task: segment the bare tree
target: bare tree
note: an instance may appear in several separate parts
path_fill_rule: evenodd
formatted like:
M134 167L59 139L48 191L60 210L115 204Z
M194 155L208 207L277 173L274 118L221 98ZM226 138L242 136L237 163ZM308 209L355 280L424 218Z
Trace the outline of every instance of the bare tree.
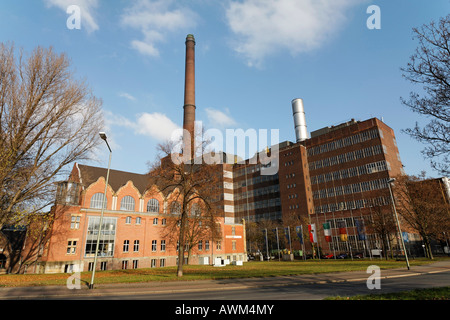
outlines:
M388 253L390 248L392 248L392 243L397 233L392 206L377 204L371 208L371 218L369 221L368 226L370 229L371 233L377 234L381 241L382 249L384 253L386 259L388 259ZM391 249L391 258L393 253Z
M73 162L90 158L90 152L99 141L97 133L102 124L101 101L94 97L85 82L74 78L70 62L65 54L56 54L52 48L47 49L38 47L28 55L21 50L17 53L13 44L2 44L0 46L0 208L0 225L17 221L31 213L40 212L54 201L55 193L55 182L63 172L67 165Z
M404 131L417 140L428 145L422 152L425 156L431 159L432 166L442 174L447 175L450 171L449 165L450 159L450 27L450 15L446 15L437 23L433 22L418 29L413 29L415 36L419 41L419 45L406 67L401 69L405 78L412 83L422 85L424 92L423 96L416 92L411 92L408 100L402 99L402 103L413 111L431 119L422 129L417 122L415 126Z
M173 218L167 225L165 232L173 238L177 238L178 250L177 276L182 278L185 253L189 251L203 239L217 239L220 235L220 228L218 224L218 218L223 212L220 199L222 188L220 184L223 173L221 164L210 164L202 159L194 162L189 156L186 161L173 161L173 156L177 157L174 152L175 143L167 143L159 145L160 156L150 169L151 183L156 185L163 193L172 195L170 207ZM203 150L205 143L201 142L197 145Z
M426 179L424 171L420 176L404 176L398 177L393 188L397 203L397 209L400 215L409 226L420 234L423 240L427 257L432 259L431 244L431 239L439 239L450 227L450 208L448 200L441 189L439 180L435 179Z

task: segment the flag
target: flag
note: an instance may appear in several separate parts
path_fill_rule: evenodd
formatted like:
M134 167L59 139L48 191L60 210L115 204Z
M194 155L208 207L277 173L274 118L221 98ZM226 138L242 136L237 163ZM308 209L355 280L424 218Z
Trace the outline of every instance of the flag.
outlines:
M337 221L341 241L346 241L348 240L347 229L346 231L345 221L343 220L339 221Z
M300 244L303 244L303 235L302 226L297 226L295 227L298 238L299 238Z
M316 243L317 241L316 227L315 224L309 224L308 227L309 234L311 243Z
M363 219L359 219L355 218L355 222L357 230L359 240L366 240L366 236L364 220Z
M407 232L402 232L403 241L405 242L409 242L409 237Z
M290 242L290 234L289 229L290 228L286 227L284 228L285 236L288 242Z
M331 223L327 222L323 224L324 233L325 237L325 239L327 242L331 242L332 240L330 225L330 224Z

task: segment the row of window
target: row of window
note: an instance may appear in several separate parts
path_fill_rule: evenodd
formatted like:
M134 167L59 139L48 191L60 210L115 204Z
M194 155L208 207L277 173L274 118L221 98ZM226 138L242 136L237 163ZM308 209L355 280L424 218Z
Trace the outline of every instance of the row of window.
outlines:
M249 202L247 207L246 203L234 206L235 210L236 213L241 212L246 212L248 207L248 211L249 210L252 210L264 208L276 207L281 205L280 200L281 199L277 197L277 198L261 200L262 201L250 202Z
M104 197L104 193L95 193L91 198L90 204L90 208L102 209L102 203L104 208L106 208L106 200ZM129 195L122 197L120 205L120 210L127 211L135 211L135 199ZM160 207L158 199L150 199L147 203L147 212L151 212L158 213Z
M365 199L353 200L342 202L326 204L315 206L314 210L316 214L319 213L334 212L354 209L367 208L378 206L389 205L389 198L381 196L376 198L370 199Z
M310 171L327 167L344 163L353 161L359 159L370 157L374 155L381 154L384 152L386 153L385 146L380 145L372 146L354 151L350 151L350 152L315 161L309 163L309 167Z
M387 188L388 178L379 179L375 180L361 182L340 186L332 187L330 188L313 191L313 199L320 199L357 193L374 190L378 190L380 189Z
M279 192L279 185L277 184L261 188L235 193L234 198L235 200L239 200L244 199L266 195L275 194Z
M103 193L96 193L91 197L90 208L101 209L103 203L103 207L106 208L106 204ZM124 196L121 201L119 210L126 211L135 211L135 201L133 197L129 196ZM158 199L150 199L147 203L147 212L154 213L159 213L160 209L160 205ZM173 201L170 207L170 214L181 214L181 205L179 202ZM198 215L199 207L194 205L192 208L191 213L194 214L194 212Z
M320 183L336 181L352 177L368 174L390 170L390 163L384 160L381 161L370 163L356 167L348 168L326 173L324 174L313 176L311 178L311 185L320 184Z
M332 141L328 143L309 148L308 148L307 152L308 156L318 155L327 152L350 146L358 143L377 138L381 136L383 137L382 131L375 128L357 134L340 139Z
M72 255L76 254L78 241L76 240L68 240L66 253ZM198 250L201 251L203 250L208 251L210 250L210 240L200 240L198 244ZM96 245L91 242L86 248L86 256L94 254ZM130 240L124 240L123 245L123 253L126 253L130 252ZM132 250L134 252L139 252L140 248L140 240L134 240ZM152 240L152 244L151 248L152 252L157 252L158 244L158 240ZM160 240L160 252L166 252L166 240ZM222 248L220 239L219 241L216 241L216 250L221 250ZM101 251L103 246L101 241L99 251L100 251L99 255L102 256ZM110 253L112 254L107 256L112 256L113 251L111 247ZM185 246L185 251L188 251L188 245ZM179 249L179 241L177 244L177 252ZM233 250L235 250L235 244L233 244Z

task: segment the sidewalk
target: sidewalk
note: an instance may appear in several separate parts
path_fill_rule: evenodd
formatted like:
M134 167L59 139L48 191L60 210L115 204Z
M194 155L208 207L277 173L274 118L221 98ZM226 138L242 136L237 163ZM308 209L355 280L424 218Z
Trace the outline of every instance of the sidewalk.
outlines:
M212 280L183 281L136 283L124 284L97 284L93 290L89 290L84 282L81 283L80 289L69 289L65 286L20 287L8 288L0 288L0 300L17 299L42 299L51 298L62 299L70 297L80 298L97 296L100 300L103 296L109 296L129 294L175 293L201 291L231 290L253 288L310 284L318 284L344 282L365 282L371 274L364 271L358 271L356 272L344 272L317 274L290 276L284 276L260 278L247 278ZM447 272L450 271L450 261L441 261L429 265L419 266L414 266L408 271L406 267L399 269L393 269L381 270L381 279L400 277L414 276L431 273ZM450 285L450 279L448 283L443 285Z

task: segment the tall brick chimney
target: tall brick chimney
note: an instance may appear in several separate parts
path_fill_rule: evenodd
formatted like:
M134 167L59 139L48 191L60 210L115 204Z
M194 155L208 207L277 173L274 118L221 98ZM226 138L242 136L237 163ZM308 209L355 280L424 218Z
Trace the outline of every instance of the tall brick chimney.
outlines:
M193 34L188 34L186 38L186 50L185 73L185 82L184 107L183 129L187 130L190 134L190 137L185 135L183 136L183 140L184 146L190 144L191 148L191 158L195 157L194 156L195 124L195 108L196 110L195 101L195 40Z

